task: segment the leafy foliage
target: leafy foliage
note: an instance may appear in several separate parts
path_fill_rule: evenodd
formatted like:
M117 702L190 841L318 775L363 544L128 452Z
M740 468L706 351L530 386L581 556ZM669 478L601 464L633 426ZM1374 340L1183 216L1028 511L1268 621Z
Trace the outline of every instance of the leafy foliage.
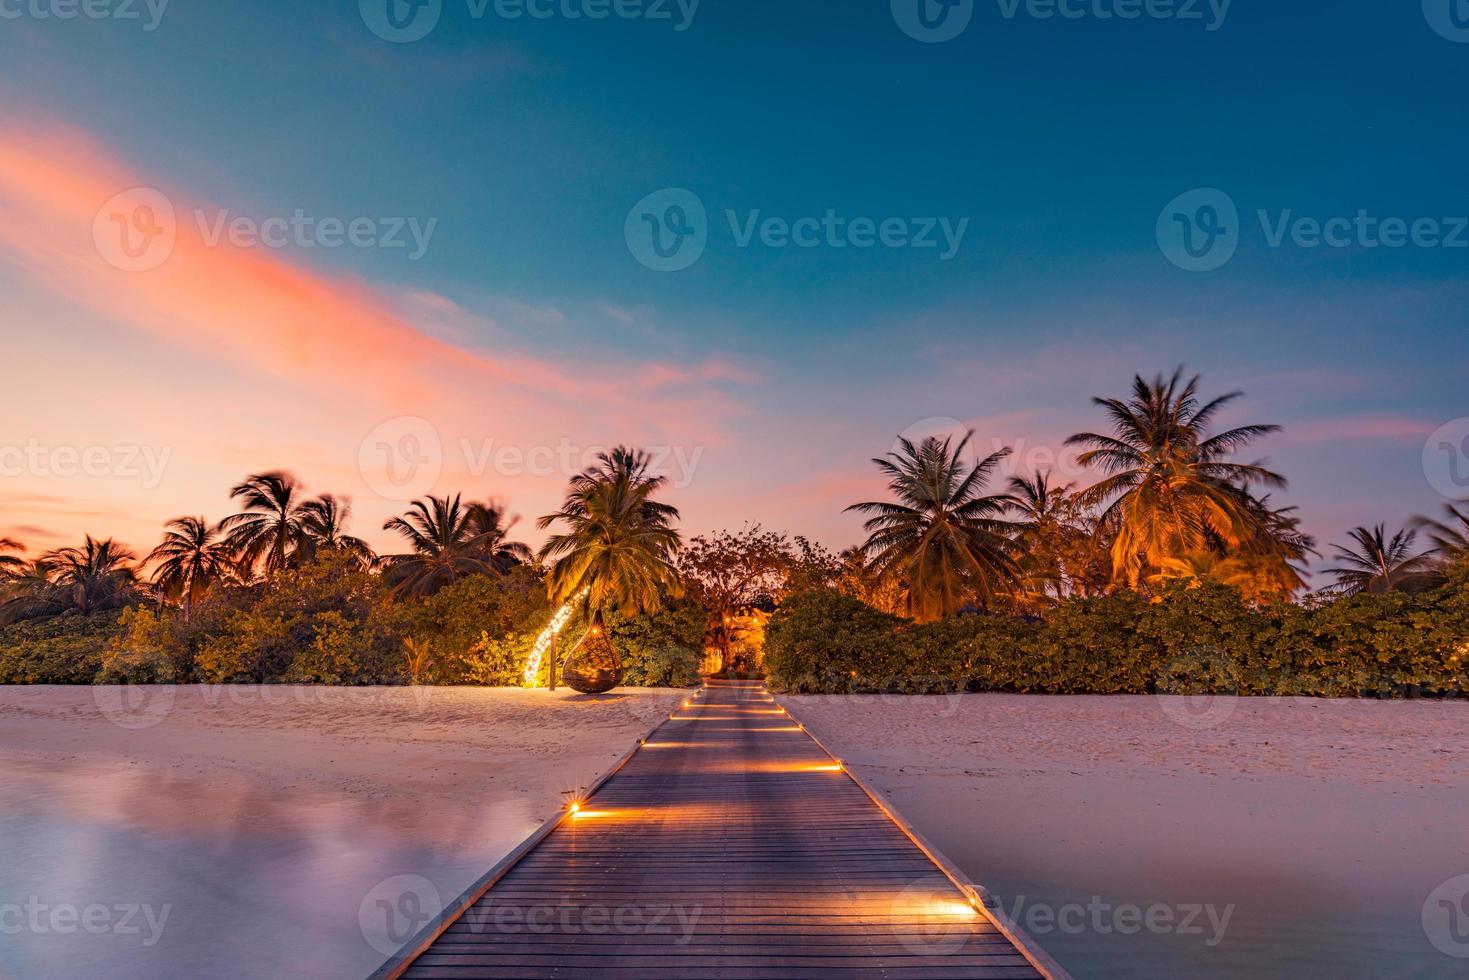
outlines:
M1002 616L966 616L934 623L915 623L880 612L834 591L813 591L792 598L773 616L767 632L766 667L773 688L809 692L982 690L1074 694L1222 693L1346 697L1469 693L1469 572L1459 570L1449 584L1417 596L1401 592L1359 595L1315 608L1283 603L1255 607L1235 589L1216 583L1177 588L1155 601L1128 590L1101 597L1064 599L1043 620Z

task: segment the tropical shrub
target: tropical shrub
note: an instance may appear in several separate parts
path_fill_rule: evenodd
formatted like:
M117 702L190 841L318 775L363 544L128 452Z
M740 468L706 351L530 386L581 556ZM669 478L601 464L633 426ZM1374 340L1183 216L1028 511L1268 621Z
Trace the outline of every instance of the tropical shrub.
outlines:
M220 631L202 641L195 661L199 679L210 682L289 680L293 682L357 683L390 681L401 674L401 639L387 591L380 579L364 570L349 552L325 552L318 560L280 573L249 608L233 613Z
M0 684L91 684L98 674L107 645L120 631L119 612L109 611L86 616L75 615L24 621L0 628Z
M684 600L665 602L656 613L626 617L614 611L607 616L607 629L624 663L624 683L631 686L689 686L698 683L703 641L707 625L707 614L699 604Z
M1177 588L1151 600L1132 592L1063 601L1042 620L978 615L921 625L893 617L829 590L793 596L773 617L767 631L766 667L772 688L805 692L932 692L955 690L1076 694L1229 693L1245 695L1378 696L1456 695L1469 690L1469 575L1460 575L1444 587L1418 596L1401 593L1353 596L1316 608L1285 604L1255 607L1229 586L1214 584Z

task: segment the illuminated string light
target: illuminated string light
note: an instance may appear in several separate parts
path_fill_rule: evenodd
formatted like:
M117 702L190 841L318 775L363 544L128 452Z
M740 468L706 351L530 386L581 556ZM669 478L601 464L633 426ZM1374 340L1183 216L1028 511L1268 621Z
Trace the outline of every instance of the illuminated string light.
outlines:
M538 636L523 672L523 683L525 687L535 687L538 676L546 654L554 638L563 630L573 614L574 608L588 593L590 589L584 588L559 608L553 616L548 624Z

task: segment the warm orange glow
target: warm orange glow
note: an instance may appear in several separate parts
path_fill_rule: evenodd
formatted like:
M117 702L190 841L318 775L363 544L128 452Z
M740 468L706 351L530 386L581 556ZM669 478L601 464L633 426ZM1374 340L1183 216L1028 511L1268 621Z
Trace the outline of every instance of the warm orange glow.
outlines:
M581 811L581 803L574 801L569 804L568 809L570 813L574 816Z
M583 810L578 810L572 813L572 819L576 821L614 816L612 811Z

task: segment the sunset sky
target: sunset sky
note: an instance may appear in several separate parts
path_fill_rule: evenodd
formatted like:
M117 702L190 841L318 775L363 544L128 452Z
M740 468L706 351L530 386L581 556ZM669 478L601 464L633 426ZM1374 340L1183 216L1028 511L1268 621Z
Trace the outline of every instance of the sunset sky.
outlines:
M1270 244L1271 229L1296 218L1432 219L1448 238L1466 214L1469 47L1436 33L1418 3L1234 2L1224 21L1039 19L980 2L965 32L926 44L900 30L888 0L717 0L667 5L673 19L507 18L465 0L442 0L442 17L424 39L392 44L369 29L368 3L173 3L139 20L37 17L38 0L0 17L0 321L6 370L0 393L0 532L41 551L94 533L148 550L169 517L230 513L229 487L248 473L281 467L354 501L356 532L389 550L381 523L415 493L454 491L507 502L528 541L588 452L620 441L659 447L689 533L757 521L841 548L860 539L860 521L841 508L882 492L870 460L898 435L972 426L980 447L1014 446L1019 470L1051 465L1083 484L1094 477L1055 462L1065 435L1105 424L1089 397L1124 394L1133 373L1196 369L1209 393L1248 392L1227 422L1279 422L1286 432L1259 445L1324 545L1355 524L1399 523L1443 504L1423 465L1429 434L1469 413L1469 230L1460 247ZM1219 188L1239 207L1238 253L1214 272L1187 272L1165 258L1156 232L1167 204L1193 188ZM688 189L707 209L707 248L688 269L655 272L628 241L639 201L666 188ZM820 220L827 216L964 230L955 251L822 240L810 248L740 237L765 218ZM139 187L172 206L171 249L156 268L128 269L113 216L141 220ZM214 236L233 219L293 218L359 225L365 244L324 247L325 228L276 246Z

